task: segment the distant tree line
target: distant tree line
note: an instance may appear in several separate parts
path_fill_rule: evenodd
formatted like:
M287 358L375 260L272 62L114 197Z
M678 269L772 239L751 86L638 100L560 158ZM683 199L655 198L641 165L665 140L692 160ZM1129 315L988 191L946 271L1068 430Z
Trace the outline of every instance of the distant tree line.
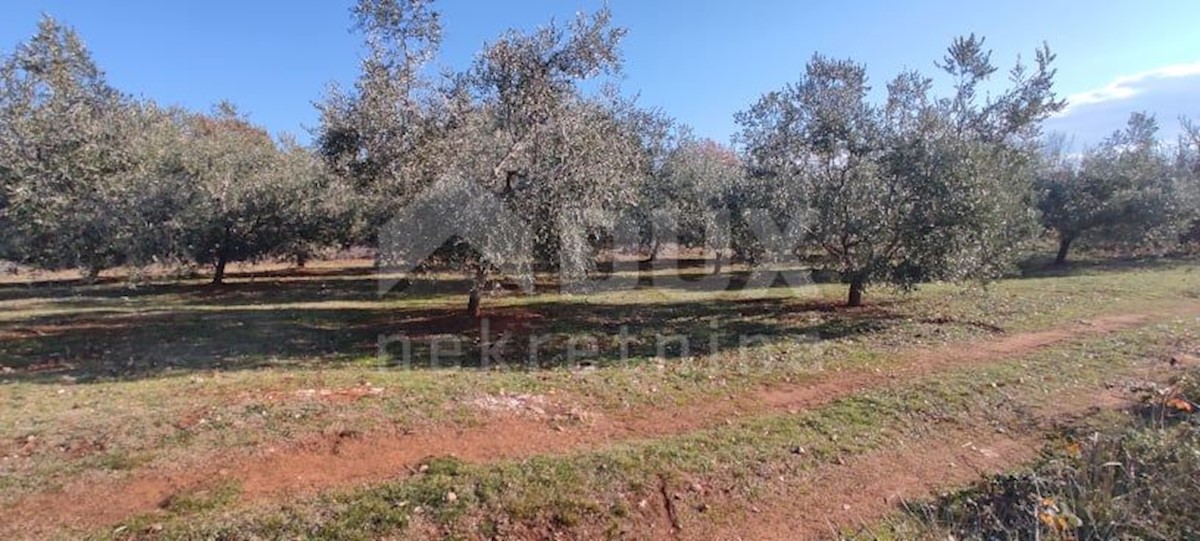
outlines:
M132 98L110 87L74 31L45 17L36 36L2 61L0 74L0 258L44 269L80 269L91 279L105 268L156 264L210 265L215 283L221 283L227 263L269 257L302 258L317 246L336 241L352 207L352 194L324 169L310 151L288 140L276 142L268 133L246 121L231 104L220 104L210 113L195 113Z
M707 248L717 261L793 258L836 274L848 287L847 304L858 306L871 283L911 287L922 281L990 279L1010 270L1032 240L1049 231L1058 240L1060 264L1077 243L1160 248L1200 241L1200 130L1188 123L1179 142L1159 141L1155 119L1140 113L1098 147L1073 153L1062 139L1043 135L1040 123L1066 106L1053 92L1054 55L1044 46L1009 70L1006 87L986 93L997 70L981 37L957 38L937 65L953 85L948 96L935 96L933 79L912 70L887 81L884 100L873 101L865 65L814 55L797 82L768 93L737 116L736 148L694 137L685 126L628 98L618 87L624 29L614 27L607 9L527 32L511 30L485 46L469 69L433 75L443 27L431 0L358 0L351 12L367 50L352 88L331 87L318 105L320 120L311 148L273 137L224 102L207 113L166 107L112 88L74 30L44 17L35 36L0 60L0 259L45 269L80 269L90 280L112 266L208 266L219 285L230 262L289 259L301 264L325 247L377 246L383 226L423 192L447 183L468 182L487 190L528 223L533 247L518 263L482 254L461 239L450 239L438 253L473 276L468 310L479 313L481 291L508 264L554 269L568 258L591 259L606 239L595 215L627 215L639 226L638 245L654 259L665 230L682 245ZM439 219L464 220L479 209L463 206Z

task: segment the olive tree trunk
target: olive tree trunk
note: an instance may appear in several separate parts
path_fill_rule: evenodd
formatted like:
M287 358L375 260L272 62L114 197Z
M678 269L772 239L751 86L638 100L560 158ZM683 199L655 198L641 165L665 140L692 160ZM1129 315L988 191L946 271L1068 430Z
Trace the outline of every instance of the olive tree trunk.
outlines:
M481 304L482 298L482 294L486 286L486 271L481 264L475 271L473 278L469 295L467 310L468 314L472 317L478 318L482 316L482 308Z
M1064 235L1060 234L1059 243L1059 247L1054 264L1058 266L1066 265L1069 250L1072 243L1075 238L1074 235Z
M217 256L214 267L214 272L211 285L223 285L225 276L226 269L230 254L230 229L227 225L224 230L221 242L217 252Z
M847 306L852 307L857 307L862 306L863 300L863 295L865 288L865 280L857 277L856 278L852 278L849 286Z

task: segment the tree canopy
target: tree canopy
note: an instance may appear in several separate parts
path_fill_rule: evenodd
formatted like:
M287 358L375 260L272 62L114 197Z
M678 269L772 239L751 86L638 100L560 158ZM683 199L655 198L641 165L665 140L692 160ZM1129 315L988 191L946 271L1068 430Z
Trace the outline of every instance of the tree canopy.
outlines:
M887 84L887 100L880 104L872 103L865 65L814 55L800 81L770 93L737 117L742 127L741 140L756 172L770 181L778 216L788 220L785 245L800 253L817 252L820 266L837 271L849 285L848 303L860 305L865 286L880 281L907 287L923 280L993 277L1013 261L1034 217L1029 211L1030 181L1039 122L1063 106L1052 91L1054 57L1047 48L1038 49L1032 69L1019 63L1010 71L1010 87L993 97L980 99L978 88L996 72L982 39L973 37L956 39L940 67L955 80L955 94L942 99L931 95L932 80L913 71L900 74Z
M1114 244L1170 242L1176 240L1186 220L1181 198L1186 190L1186 172L1181 172L1158 139L1158 125L1154 117L1141 113L1133 113L1124 129L1114 133L1096 148L1086 150L1081 156L1068 156L1061 147L1049 149L1048 163L1037 177L1040 192L1039 205L1045 227L1057 234L1059 245L1056 264L1065 264L1071 246L1078 240Z
M732 146L692 136L687 126L639 102L621 87L624 35L606 8L531 30L509 30L483 46L472 64L458 71L437 69L443 24L432 0L356 0L350 14L365 49L357 77L349 87L332 86L316 106L321 119L310 148L268 133L227 102L201 113L133 97L112 87L75 31L46 17L33 37L0 59L0 258L45 269L79 268L91 279L110 266L210 267L213 282L221 283L229 263L277 257L301 264L323 248L357 246L379 247L379 265L415 266L430 253L388 249L400 235L449 234L432 252L472 276L468 309L478 315L483 291L504 273L557 270L564 283L588 282L604 249L650 248L653 260L660 240L712 254L747 261L787 258L837 276L849 286L847 303L857 306L872 283L910 288L927 280L991 279L1006 271L1041 230L1057 235L1062 263L1074 242L1162 247L1200 236L1200 129L1185 121L1185 134L1173 147L1158 140L1156 119L1140 112L1100 146L1075 154L1041 135L1041 122L1065 106L1053 91L1055 57L1045 45L1001 75L981 37L956 38L938 64L941 79L906 70L874 92L864 64L815 54L797 81L767 94L735 117L741 129ZM416 210L435 212L436 227L390 231ZM512 227L479 236L478 228L502 218Z

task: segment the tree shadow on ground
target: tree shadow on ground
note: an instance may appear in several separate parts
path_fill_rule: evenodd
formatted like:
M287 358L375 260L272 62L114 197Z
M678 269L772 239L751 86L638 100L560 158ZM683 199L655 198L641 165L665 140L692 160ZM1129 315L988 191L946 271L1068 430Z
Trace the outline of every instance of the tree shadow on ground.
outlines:
M492 308L481 321L466 316L459 307L318 306L311 309L277 308L250 305L196 310L181 305L136 312L105 311L32 317L0 325L0 380L53 383L68 378L80 382L139 379L207 370L251 370L273 367L296 369L344 366L348 363L415 369L453 366L486 368L541 369L636 360L659 355L669 358L696 356L789 341L818 341L883 331L899 317L885 304L857 310L839 310L829 302L786 298L740 300L709 300L698 302L613 304L586 302L545 302Z
M0 284L0 302L51 300L59 307L80 308L90 306L98 301L129 302L161 300L170 304L205 305L278 304L341 301L372 301L401 298L418 300L467 293L472 285L465 277L451 277L437 268L426 274L414 274L397 280L395 274L383 273L372 267L355 267L342 269L302 269L249 272L231 272L225 285L213 286L202 280L164 280L136 283L120 278L106 277L91 285L79 279ZM710 262L700 259L661 259L654 262L631 262L618 265L616 280L631 284L629 289L650 289L666 284L671 288L694 291L740 290L750 286L777 286L810 284L808 269L789 270L783 278L770 273L760 274L745 270L713 274L704 266ZM537 274L533 284L534 293L555 293L561 291L560 284L552 271ZM516 290L521 287L512 276L498 276L494 283L497 289ZM612 268L603 268L594 276L602 281L613 279Z
M159 296L164 303L189 305L237 305L251 303L273 304L340 301L376 301L404 294L408 298L426 298L466 292L470 283L465 279L415 277L397 282L389 282L374 273L354 276L334 275L305 275L286 278L268 278L256 277L252 280L233 281L217 286L202 283L181 281L138 284L134 285L121 281L90 285L12 284L0 285L0 301L15 301L49 299L62 306L79 306L98 301L125 301L153 300Z
M1072 260L1062 265L1056 265L1052 256L1033 256L1019 263L1019 273L1012 277L1019 279L1068 277L1095 274L1118 273L1140 270L1155 271L1165 271L1188 268L1200 268L1200 257L1192 256L1168 257L1140 257L1096 258Z
M0 286L0 300L37 299L27 315L17 303L12 317L0 322L0 381L57 382L65 376L83 381L128 380L207 370L249 370L276 367L301 369L340 366L350 363L417 369L448 366L535 369L608 364L657 356L675 358L707 355L766 345L818 341L874 334L891 328L901 319L940 325L962 322L928 320L906 311L901 301L876 301L861 309L842 309L839 302L782 292L749 295L740 300L717 295L672 297L671 293L735 291L751 287L784 287L802 282L807 271L794 271L790 278L739 270L714 277L706 274L701 261L656 261L664 269L683 269L678 276L655 281L644 272L633 274L632 294L529 297L515 302L489 301L484 320L467 317L464 309L468 280L418 275L381 294L380 283L371 270L283 272L214 288L195 282L144 285L132 291L121 283L79 288ZM1114 262L1093 267L1104 271L1194 265L1195 259L1158 262ZM538 292L557 292L559 287L552 279L542 277ZM499 289L515 288L510 281Z

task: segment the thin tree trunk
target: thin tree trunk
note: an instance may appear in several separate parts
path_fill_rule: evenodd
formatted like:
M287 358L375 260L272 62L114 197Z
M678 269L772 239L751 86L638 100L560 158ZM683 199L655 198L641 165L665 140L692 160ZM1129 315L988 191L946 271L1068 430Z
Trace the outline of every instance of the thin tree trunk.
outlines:
M229 257L229 249L230 231L228 225L224 231L222 240L218 250L217 259L214 268L214 273L211 284L214 285L222 285L224 281L226 269Z
M722 251L718 250L715 255L715 262L714 269L712 275L720 275L722 271L723 260L723 256Z
M651 245L650 250L649 256L647 260L649 262L654 262L657 260L658 254L660 248L660 244L658 240L654 240Z
M865 288L865 283L863 279L857 277L852 279L849 288L847 305L850 307L857 307L862 306L863 296Z
M1075 237L1071 235L1060 235L1059 247L1054 264L1057 266L1061 266L1067 264L1067 258L1070 247Z
M481 264L476 270L472 284L469 297L467 311L473 317L478 318L482 316L481 301L482 293L486 285L486 272Z
M214 285L223 285L227 263L227 258L223 251L219 256L214 268L214 272L211 284Z
M94 284L98 281L101 270L99 265L89 265L84 269L83 278L84 284L90 285Z

